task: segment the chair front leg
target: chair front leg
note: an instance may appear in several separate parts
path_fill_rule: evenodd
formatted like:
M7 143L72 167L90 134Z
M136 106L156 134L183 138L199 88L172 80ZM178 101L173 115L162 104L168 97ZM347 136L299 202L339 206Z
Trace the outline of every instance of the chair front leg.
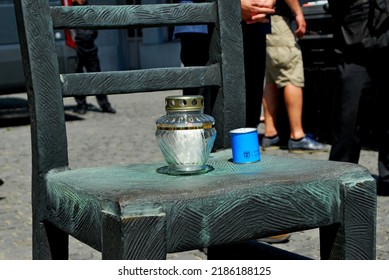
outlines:
M109 259L148 260L165 260L167 252L166 249L166 219L164 214L154 215L146 215L142 216L137 215L126 217L121 217L104 212L102 214L102 259Z

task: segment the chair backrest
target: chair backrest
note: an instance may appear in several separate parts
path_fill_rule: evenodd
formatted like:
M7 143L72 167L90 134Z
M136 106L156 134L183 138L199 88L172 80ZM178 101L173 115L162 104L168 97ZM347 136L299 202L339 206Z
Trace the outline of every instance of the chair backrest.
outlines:
M64 113L63 97L86 95L121 94L211 86L218 88L214 109L212 114L215 118L218 137L215 144L217 148L230 146L229 130L245 125L245 93L241 25L240 0L214 0L210 2L194 4L111 5L103 6L95 5L67 7L63 6L50 6L48 0L14 0L26 79L27 90L30 106L32 142L33 172L38 176L54 168L64 168L68 167L67 143ZM184 25L189 24L208 24L212 33L210 48L210 64L203 67L179 67L107 72L60 74L57 60L54 33L56 29L120 29Z

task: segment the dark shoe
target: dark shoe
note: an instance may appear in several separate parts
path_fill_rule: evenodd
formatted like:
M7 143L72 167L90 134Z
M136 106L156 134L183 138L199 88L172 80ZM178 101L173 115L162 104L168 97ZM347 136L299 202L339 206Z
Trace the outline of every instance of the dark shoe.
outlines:
M75 112L82 115L86 113L87 109L87 105L77 105L77 109L76 107Z
M292 235L288 234L280 234L282 235L277 235L264 238L258 239L258 241L267 243L272 244L281 243L285 243L289 242L290 236Z
M276 136L271 138L264 136L263 137L261 143L262 150L269 150L276 149L280 148L279 143L280 145L280 139L278 135Z
M116 110L115 109L110 106L112 105L105 105L101 107L102 111L102 112L114 114L116 113Z
M302 140L296 141L292 139L289 139L288 144L289 153L290 152L295 153L308 152L312 153L313 152L324 152L328 151L328 147L325 145L318 142L307 135L300 139Z

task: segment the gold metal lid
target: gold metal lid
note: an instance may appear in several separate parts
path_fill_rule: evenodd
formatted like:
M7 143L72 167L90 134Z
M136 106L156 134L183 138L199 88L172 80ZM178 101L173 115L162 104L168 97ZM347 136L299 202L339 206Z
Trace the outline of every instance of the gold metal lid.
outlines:
M199 95L194 95L192 96L169 96L165 98L165 110L168 111L186 111L203 110L204 105L204 101L203 96Z

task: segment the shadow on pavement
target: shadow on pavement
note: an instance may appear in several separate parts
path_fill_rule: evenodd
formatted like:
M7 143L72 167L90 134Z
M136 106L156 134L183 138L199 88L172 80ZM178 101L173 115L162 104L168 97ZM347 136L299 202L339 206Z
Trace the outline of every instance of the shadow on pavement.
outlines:
M0 186L4 184L4 182L0 177ZM6 197L1 197L0 195L0 200L4 199Z
M310 258L272 246L255 240L248 241L239 243L212 247L212 249L208 248L207 255L209 259L218 260L312 260Z
M11 97L0 97L0 127L9 127L29 125L30 123L28 106L28 102L25 98ZM65 112L65 121L76 121L83 120L85 119L76 115ZM69 111L73 112L76 106L64 106L65 111Z

